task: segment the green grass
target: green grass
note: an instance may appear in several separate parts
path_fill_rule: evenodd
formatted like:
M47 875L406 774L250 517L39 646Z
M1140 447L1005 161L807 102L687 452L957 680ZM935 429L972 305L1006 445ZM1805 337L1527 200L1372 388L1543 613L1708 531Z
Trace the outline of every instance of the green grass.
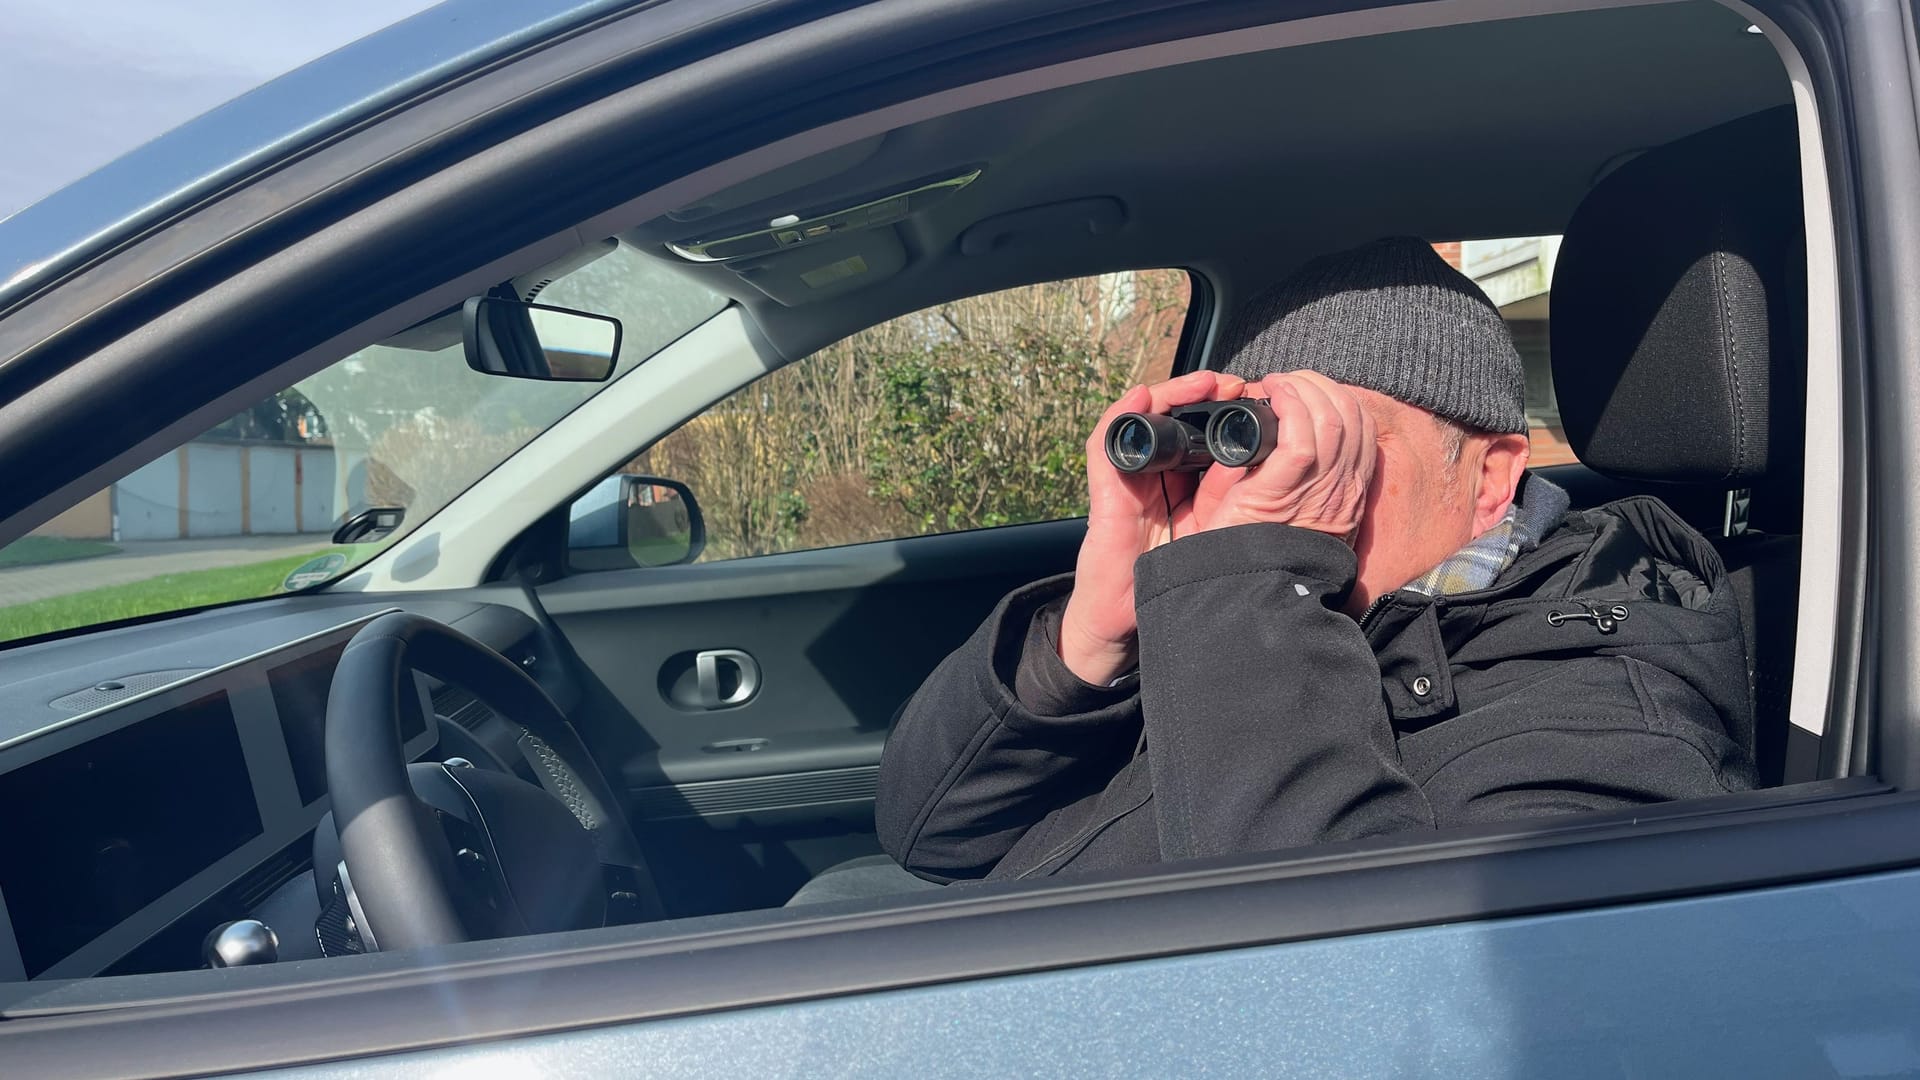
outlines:
M120 549L113 544L91 540L76 540L42 536L26 536L0 548L0 568L28 565L36 565L80 559L118 553Z
M141 582L98 588L0 609L0 641L13 640L45 633L147 615L276 594L286 576L301 565L333 549L329 549L246 565L165 575Z

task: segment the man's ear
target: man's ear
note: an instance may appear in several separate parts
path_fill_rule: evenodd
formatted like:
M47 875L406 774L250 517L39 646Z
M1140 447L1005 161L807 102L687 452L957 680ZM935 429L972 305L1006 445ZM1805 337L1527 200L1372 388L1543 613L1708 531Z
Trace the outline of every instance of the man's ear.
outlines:
M1475 493L1473 534L1477 536L1500 523L1515 498L1530 459L1530 440L1526 434L1482 435L1484 449L1480 457L1473 489Z

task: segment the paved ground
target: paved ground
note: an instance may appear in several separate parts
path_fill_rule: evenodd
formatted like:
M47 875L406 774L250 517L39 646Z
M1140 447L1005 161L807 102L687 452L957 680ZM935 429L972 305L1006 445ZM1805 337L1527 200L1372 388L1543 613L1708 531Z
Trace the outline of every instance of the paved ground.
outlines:
M246 565L327 548L331 537L325 533L297 535L237 537L164 541L118 541L119 554L33 566L0 568L0 608L102 587L132 583L167 574Z

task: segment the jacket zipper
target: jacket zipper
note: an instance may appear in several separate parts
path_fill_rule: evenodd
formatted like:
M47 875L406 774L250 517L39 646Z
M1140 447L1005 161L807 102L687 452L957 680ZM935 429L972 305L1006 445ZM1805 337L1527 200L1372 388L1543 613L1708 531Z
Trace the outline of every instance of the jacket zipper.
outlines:
M1389 593L1375 599L1363 613L1358 623L1358 627L1364 635L1370 621L1389 601L1394 593Z

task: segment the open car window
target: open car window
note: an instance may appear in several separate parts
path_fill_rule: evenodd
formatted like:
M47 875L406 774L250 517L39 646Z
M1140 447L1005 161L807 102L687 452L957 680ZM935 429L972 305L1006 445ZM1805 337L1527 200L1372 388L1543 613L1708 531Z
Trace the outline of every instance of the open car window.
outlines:
M1056 520L1086 514L1085 438L1104 409L1129 386L1159 382L1170 376L1196 286L1185 271L1147 268L1048 282L943 303L860 331L734 392L623 465L620 472L681 481L698 494L705 517L705 543L698 560L708 562L873 541ZM606 482L571 507L571 540L590 547L595 517L606 517ZM597 568L584 558L573 558L571 570Z

